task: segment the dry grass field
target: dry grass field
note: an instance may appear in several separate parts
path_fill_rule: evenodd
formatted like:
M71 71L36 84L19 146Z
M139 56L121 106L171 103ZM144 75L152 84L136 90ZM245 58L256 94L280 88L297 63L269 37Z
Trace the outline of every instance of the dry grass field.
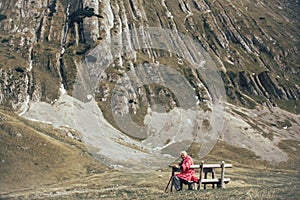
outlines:
M227 185L225 189L213 189L209 188L205 190L195 191L188 191L186 186L182 192L166 192L165 194L164 190L169 179L170 173L166 171L158 171L141 173L114 171L106 171L105 173L93 174L56 182L58 183L46 184L38 186L38 179L36 179L36 186L19 190L2 193L2 199L297 199L299 196L299 175L296 171L249 168L239 168L228 170L227 176L231 178L231 182Z

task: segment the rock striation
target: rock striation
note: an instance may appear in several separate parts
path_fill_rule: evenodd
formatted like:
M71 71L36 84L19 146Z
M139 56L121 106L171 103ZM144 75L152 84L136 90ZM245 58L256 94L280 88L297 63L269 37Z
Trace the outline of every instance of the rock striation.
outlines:
M58 98L61 85L71 94L80 63L89 50L94 48L101 41L106 43L106 51L111 52L111 37L119 37L118 46L126 46L134 48L130 43L133 36L129 31L138 28L157 27L177 31L195 39L207 50L216 62L226 84L227 96L234 102L250 107L257 104L265 103L269 105L276 105L294 112L299 112L299 106L296 102L299 98L299 47L297 3L290 1L280 2L275 0L267 2L263 1L216 1L183 0L148 2L143 3L138 0L123 1L119 0L107 1L109 0L93 1L77 0L73 1L61 0L49 0L22 1L15 0L2 2L0 6L1 16L0 27L2 52L8 52L0 57L8 61L2 64L1 73L3 80L14 80L13 76L19 79L12 83L1 81L1 103L21 112L29 98L34 101L44 101L51 102ZM107 85L112 82L117 82L121 76L127 76L129 71L134 74L134 66L143 60L153 62L159 57L169 58L167 53L148 48L144 48L140 53L146 57L138 56L134 52L129 50L125 57L118 52L114 52L114 70L106 74L107 80L99 89L100 99L109 94ZM130 97L129 101L138 102L138 96L147 96L147 102L153 99L150 94L156 95L152 88L144 88L138 93L134 92ZM145 32L145 45L152 42L153 38L148 38ZM286 100L291 106L284 106ZM17 57L9 56L17 53ZM108 55L98 55L104 57Z

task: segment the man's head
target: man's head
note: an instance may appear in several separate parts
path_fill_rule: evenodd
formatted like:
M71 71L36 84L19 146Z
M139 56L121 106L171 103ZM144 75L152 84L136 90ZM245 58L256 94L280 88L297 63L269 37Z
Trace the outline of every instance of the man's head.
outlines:
M180 153L180 157L182 158L183 161L187 156L187 152L185 151L181 151Z

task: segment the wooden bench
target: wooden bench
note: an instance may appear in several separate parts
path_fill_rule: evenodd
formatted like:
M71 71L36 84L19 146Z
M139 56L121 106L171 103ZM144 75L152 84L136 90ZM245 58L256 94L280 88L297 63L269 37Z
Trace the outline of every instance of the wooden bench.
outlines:
M197 190L200 190L202 185L204 186L204 189L206 189L206 185L209 184L211 184L213 189L214 187L215 189L215 185L217 185L217 188L225 188L225 184L229 183L230 182L230 178L225 178L225 168L232 168L232 164L225 164L224 160L223 162L222 160L221 164L204 164L203 160L199 165L191 165L191 168L194 169L199 169L199 180L196 184L198 184ZM195 186L195 183L191 181L187 183L189 189L195 189L194 184ZM219 169L217 168L221 169L221 174L219 178L217 176L216 178L215 169ZM172 176L174 176L176 171L177 172L180 171L173 168L172 171ZM211 178L208 178L208 174L210 173L211 174ZM172 190L172 184L171 186L171 192ZM196 171L195 174L197 173Z

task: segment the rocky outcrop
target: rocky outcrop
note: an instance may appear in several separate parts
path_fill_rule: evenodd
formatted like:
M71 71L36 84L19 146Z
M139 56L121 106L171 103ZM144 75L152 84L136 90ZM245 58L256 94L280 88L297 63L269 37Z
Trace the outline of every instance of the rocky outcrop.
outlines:
M28 100L53 102L59 95L59 88L66 89L71 95L77 75L82 70L80 64L87 53L100 43L104 50L97 55L102 59L101 66L110 62L113 57L112 64L107 70L94 72L95 78L99 83L95 88L96 96L103 102L109 102L113 88L117 85L126 85L126 89L123 93L127 95L123 102L122 109L128 112L138 113L144 105L164 102L166 108L170 109L178 105L177 98L164 87L150 86L135 88L130 81L138 78L136 68L145 62L156 63L168 61L162 64L170 65L181 72L194 90L199 102L210 98L209 90L199 75L194 71L187 73L186 69L188 64L182 61L178 55L164 51L150 48L155 40L145 31L141 31L143 42L131 43L135 33L129 31L137 28L158 27L183 33L194 39L206 49L217 64L226 84L227 95L237 103L253 106L259 104L269 102L273 105L283 106L285 100L296 104L299 97L299 64L298 53L299 35L297 29L299 21L296 7L292 1L284 4L276 0L267 2L255 1L245 1L241 2L185 0L172 1L142 2L138 0L123 1L119 0L86 1L82 0L69 1L59 0L46 0L25 1L14 0L1 2L0 7L0 18L1 48L8 52L18 54L16 61L5 64L1 69L3 80L0 84L1 103L21 112ZM174 38L170 37L177 46L179 52L184 52L189 48L183 45ZM119 50L111 50L112 40L117 44ZM122 56L122 47L128 47L126 54ZM165 79L158 73L153 79ZM151 65L151 70L155 70L155 65ZM8 54L0 56L6 58ZM296 112L300 111L297 105ZM132 49L140 49L138 52Z
M271 103L274 107L277 103L276 104L276 100L289 101L295 101L299 100L299 96L300 92L297 85L292 85L286 80L284 80L278 76L276 77L269 72L265 71L258 74L246 72L247 71L242 71L235 73L231 71L225 75L223 74L223 79L227 81L227 91L229 96L238 101L241 101L241 93L247 95L252 99L252 103L256 100L261 103ZM240 95L239 97L232 92L233 89L229 89L231 85ZM228 76L228 79L224 78L224 76ZM242 103L247 104L246 101Z
M26 72L21 68L14 69L16 70L10 69L6 71L2 69L0 69L0 74L2 78L1 81L1 86L0 88L1 92L0 99L0 103L3 105L8 105L12 107L13 109L17 110L21 107L21 102L24 101L24 97L26 97L27 93L27 87L28 77L26 77Z

